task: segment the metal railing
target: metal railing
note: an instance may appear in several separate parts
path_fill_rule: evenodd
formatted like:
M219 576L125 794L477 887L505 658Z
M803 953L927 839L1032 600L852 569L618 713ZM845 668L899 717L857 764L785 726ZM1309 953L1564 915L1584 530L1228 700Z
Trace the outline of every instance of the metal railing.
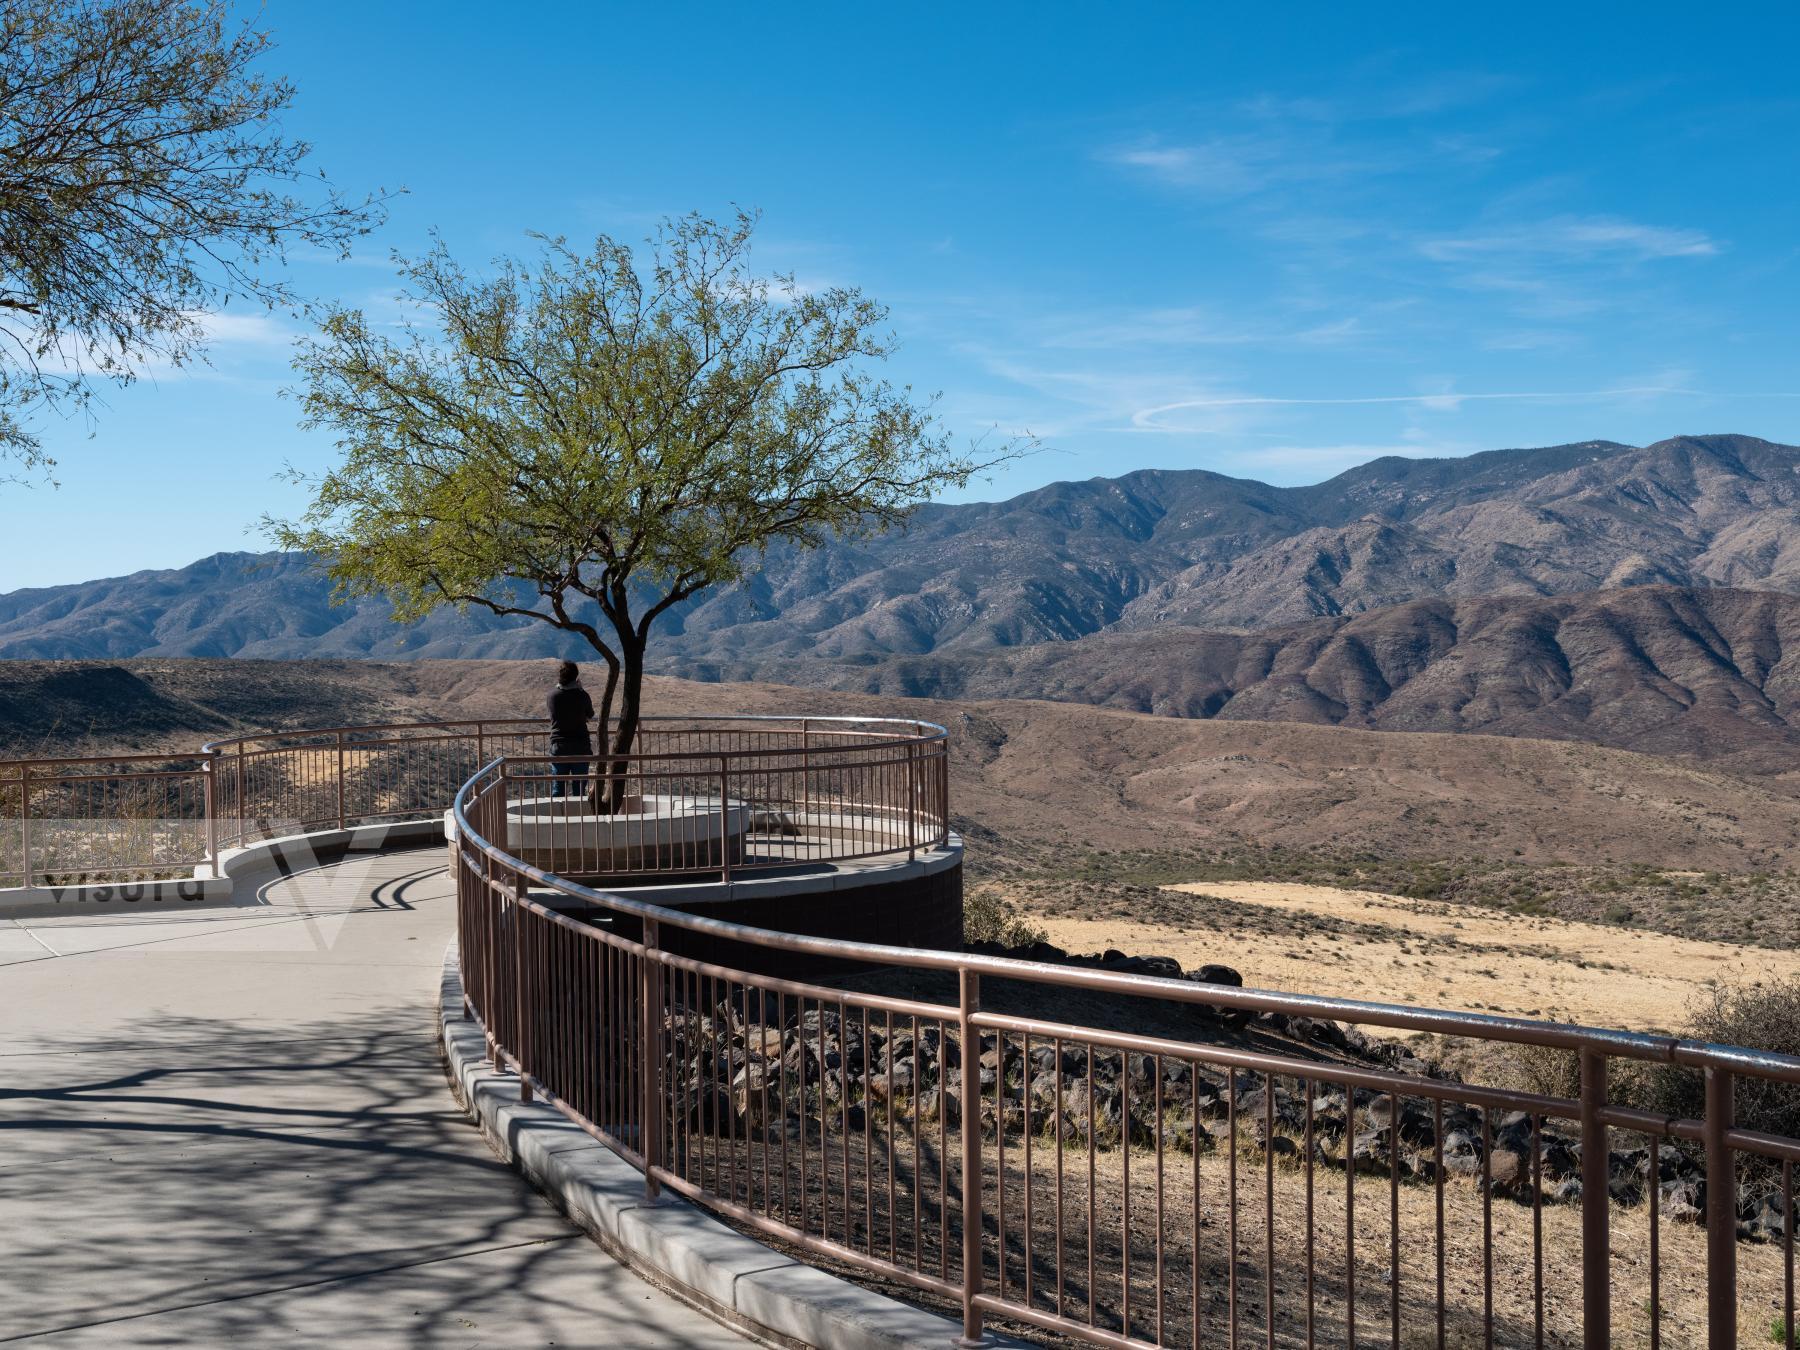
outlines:
M244 736L210 742L196 754L100 756L0 761L0 887L167 878L218 865L223 851L286 835L441 817L459 787L482 765L503 754L514 767L520 833L545 836L543 861L592 874L710 873L835 861L930 846L944 838L948 813L944 731L926 724L882 719L735 716L645 718L632 755L554 761L540 752L548 725L541 719L497 719L336 727ZM618 811L584 813L551 793L577 786L619 786ZM677 821L714 817L720 800L732 802L723 839L678 837ZM654 810L630 811L648 795Z
M1800 1141L1738 1126L1733 1104L1750 1090L1800 1091L1800 1059L1603 1029L1252 990L972 955L874 946L750 929L607 893L532 865L503 847L511 766L496 760L458 793L453 857L465 998L496 1064L643 1171L650 1198L667 1188L821 1260L961 1310L965 1339L979 1338L989 1317L1099 1345L1671 1345L1795 1344L1792 1172ZM1579 1062L1580 1095L1559 1096L1445 1078L1342 1032L1345 1025L1560 1052ZM1698 1118L1667 1118L1610 1099L1609 1084L1629 1066L1695 1078L1705 1108ZM833 984L760 974L769 951L854 963L858 974ZM1739 1242L1746 1209L1761 1203L1780 1215L1773 1241ZM742 958L695 960L688 934Z
M1273 993L1079 968L798 937L700 918L581 884L533 858L652 873L770 867L931 846L948 830L943 731L922 724L814 719L676 719L648 728L637 756L553 762L536 751L543 725L520 720L334 729L215 742L196 757L113 756L0 764L0 880L138 875L217 859L221 849L299 830L434 816L452 796L459 837L451 847L466 995L499 1065L642 1169L651 1195L666 1187L818 1258L958 1307L970 1338L992 1317L1103 1345L1301 1344L1670 1345L1796 1344L1792 1178L1800 1140L1738 1122L1743 1103L1800 1090L1800 1059L1659 1037L1487 1016ZM1345 1037L1344 1025L1564 1054L1579 1066L1580 1093L1556 1095L1440 1076ZM621 816L724 821L715 854L700 856L701 834L601 841L586 817L544 793L573 775L620 791ZM1635 1069L1682 1080L1696 1109L1670 1116L1634 1106L1616 1086ZM762 951L855 964L838 983L763 974ZM705 961L681 950L688 934L710 941Z
M129 755L0 761L0 887L97 880L118 880L187 872L210 860L207 764L202 756Z

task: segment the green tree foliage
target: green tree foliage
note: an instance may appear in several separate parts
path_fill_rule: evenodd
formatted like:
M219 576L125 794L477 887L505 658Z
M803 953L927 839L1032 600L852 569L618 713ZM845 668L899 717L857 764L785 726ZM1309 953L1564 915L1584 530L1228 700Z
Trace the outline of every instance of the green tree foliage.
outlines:
M609 753L628 754L638 732L646 648L657 618L708 588L737 581L778 541L802 547L895 526L918 503L1017 450L1014 444L984 459L955 447L928 407L870 372L892 349L883 308L853 289L802 290L790 278L753 275L747 260L754 220L742 214L723 225L696 215L663 223L642 255L604 236L585 254L548 240L535 261L500 260L486 278L469 276L442 246L403 266L414 321L392 336L355 310L335 310L297 360L306 426L335 432L343 461L312 486L313 504L297 522L271 522L279 542L325 558L341 597L386 594L406 621L446 604L532 618L585 639L609 672L598 712L604 729L618 700Z
M94 377L128 382L151 360L177 365L195 356L206 336L205 315L235 296L273 305L294 300L285 283L265 268L299 243L343 252L380 217L380 198L348 202L306 168L308 148L273 131L294 90L254 68L271 44L269 35L232 18L229 0L0 0L0 453L28 470L48 464L29 418L37 410L87 402Z

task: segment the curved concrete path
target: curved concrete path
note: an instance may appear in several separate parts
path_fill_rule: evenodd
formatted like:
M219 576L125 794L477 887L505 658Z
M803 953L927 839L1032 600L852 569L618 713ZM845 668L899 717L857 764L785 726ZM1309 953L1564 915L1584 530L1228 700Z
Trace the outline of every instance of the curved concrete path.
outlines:
M266 884L231 908L76 914L0 924L0 1345L496 1346L721 1347L747 1342L620 1267L494 1156L452 1100L439 1063L434 1006L444 948L455 922L440 849L352 858Z

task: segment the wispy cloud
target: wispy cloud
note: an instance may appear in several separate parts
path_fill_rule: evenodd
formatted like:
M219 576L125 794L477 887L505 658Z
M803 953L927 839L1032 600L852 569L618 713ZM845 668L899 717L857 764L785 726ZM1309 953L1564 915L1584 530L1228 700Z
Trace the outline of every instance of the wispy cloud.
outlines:
M1423 256L1439 262L1455 262L1503 256L1536 256L1582 261L1595 258L1621 258L1634 261L1715 256L1720 250L1718 243L1702 231L1603 218L1550 220L1496 231L1422 239L1417 247Z
M1369 335L1367 328L1358 316L1350 316L1340 320L1319 324L1295 333L1294 340L1307 345L1330 345L1363 340Z
M1263 340L1265 335L1196 307L1171 307L1061 316L1045 320L1038 345L1046 348L1097 350L1152 346L1200 346L1244 343Z
M1165 186L1202 189L1221 195L1237 195L1258 190L1285 173L1293 173L1292 165L1284 167L1277 147L1272 144L1258 144L1250 138L1232 140L1219 139L1196 144L1169 145L1152 142L1105 148L1098 155L1099 161L1132 171Z
M1564 391L1453 392L1341 397L1296 397L1240 396L1181 399L1137 410L1131 417L1132 426L1144 430L1189 433L1191 428L1164 422L1168 414L1185 411L1265 407L1315 407L1389 405L1412 405L1430 411L1455 412L1465 403L1502 401L1581 402L1667 396L1705 397L1704 392L1670 383L1620 386L1592 390Z
M1177 144L1158 137L1106 147L1097 152L1096 159L1166 187L1190 190L1217 197L1240 197L1279 188L1392 173L1403 161L1390 152L1340 146L1315 128L1303 136L1290 131L1273 130L1210 138Z
M241 379L244 369L292 346L298 331L269 312L193 311L184 312L182 338L194 340L197 345L178 361L161 351L128 353L113 344L99 341L86 344L67 334L40 355L38 365L45 374L61 378L118 378L160 383L184 380L235 382Z
M1262 95L1202 110L1204 135L1164 128L1102 146L1094 155L1098 161L1166 187L1223 197L1239 197L1278 189L1337 182L1356 185L1370 179L1460 165L1480 168L1504 153L1493 139L1434 124L1448 110L1488 99L1511 82L1506 78L1464 72L1407 85L1387 84L1332 97Z
M208 344L223 346L282 347L290 345L297 334L294 328L270 314L221 311L196 316Z
M1462 70L1400 80L1385 78L1327 96L1315 93L1299 96L1286 96L1267 93L1238 101L1237 108L1246 115L1267 120L1343 123L1388 121L1427 117L1479 104L1517 87L1520 81L1514 76L1493 72Z

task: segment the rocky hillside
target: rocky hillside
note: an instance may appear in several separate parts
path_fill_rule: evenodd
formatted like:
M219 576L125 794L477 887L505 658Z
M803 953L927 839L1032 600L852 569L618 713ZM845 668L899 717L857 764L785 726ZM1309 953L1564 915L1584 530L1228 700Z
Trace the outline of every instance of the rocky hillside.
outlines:
M1655 753L1690 755L1767 774L1800 766L1800 597L1738 590L1648 587L1563 596L1420 600L1350 616L1317 619L1249 633L1213 632L1179 627L1110 632L1078 641L898 658L867 664L790 660L726 666L723 673L894 696L965 699L1038 698L1092 703L1176 717L1313 723L1375 730L1470 733L1578 740Z
M707 676L757 674L797 658L868 663L900 656L975 652L1174 626L1239 631L1441 597L1548 596L1648 584L1800 593L1800 449L1737 435L1679 437L1639 449L1606 441L1441 460L1378 459L1316 486L1280 488L1201 471L1151 472L1051 486L1006 501L925 508L906 529L865 544L775 555L745 587L708 596L666 620L663 668ZM444 612L413 628L396 628L379 602L332 608L324 582L298 556L220 554L186 568L0 596L0 657L520 657L578 652L580 645L532 622Z

